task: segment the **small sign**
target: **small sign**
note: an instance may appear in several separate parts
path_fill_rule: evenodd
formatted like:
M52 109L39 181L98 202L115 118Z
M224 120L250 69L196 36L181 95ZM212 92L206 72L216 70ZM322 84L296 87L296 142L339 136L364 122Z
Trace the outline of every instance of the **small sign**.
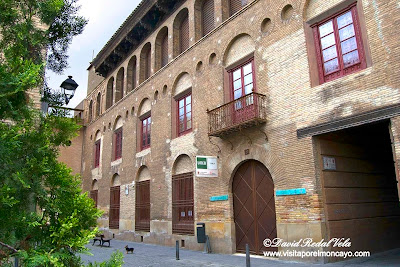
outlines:
M196 156L196 176L199 177L218 177L217 157L211 156Z
M212 202L217 201L223 201L228 200L228 195L222 195L220 196L214 196L210 197L210 201Z
M323 156L323 169L326 170L336 170L336 161L334 157L331 157Z
M299 195L306 194L306 189L304 188L298 188L294 189L278 190L276 190L276 196L280 196L295 195Z

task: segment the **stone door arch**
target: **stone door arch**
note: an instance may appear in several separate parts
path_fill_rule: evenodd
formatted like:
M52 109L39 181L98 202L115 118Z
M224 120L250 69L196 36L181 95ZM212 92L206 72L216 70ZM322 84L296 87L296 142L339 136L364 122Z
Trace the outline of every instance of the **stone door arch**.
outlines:
M254 254L261 254L265 251L270 250L278 250L275 248L267 248L262 245L265 238L273 239L277 237L275 204L274 195L274 185L271 175L266 167L258 161L254 160L250 160L243 163L236 171L233 178L232 190L234 215L236 238L236 252L245 252L246 244L249 244L250 252Z

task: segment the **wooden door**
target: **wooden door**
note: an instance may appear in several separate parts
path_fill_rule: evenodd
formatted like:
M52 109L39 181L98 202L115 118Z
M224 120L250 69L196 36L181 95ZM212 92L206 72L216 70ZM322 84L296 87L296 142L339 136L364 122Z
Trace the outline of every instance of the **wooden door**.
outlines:
M150 180L145 181L137 182L136 186L135 219L135 230L138 231L144 231L149 232L150 230Z
M112 229L119 229L119 225L120 205L120 186L115 186L110 188L110 205L109 224L109 228Z
M242 164L236 172L233 181L233 196L234 214L236 237L236 250L239 252L245 252L246 244L249 244L250 252L256 254L261 254L265 251L270 250L278 250L275 248L267 248L262 245L265 238L273 239L277 237L276 226L276 217L274 195L274 188L273 181L269 172L264 165L257 161L251 160Z
M172 229L173 233L179 234L194 235L194 201L193 178L193 172L189 172L172 176L172 194L173 198L172 200L173 222Z

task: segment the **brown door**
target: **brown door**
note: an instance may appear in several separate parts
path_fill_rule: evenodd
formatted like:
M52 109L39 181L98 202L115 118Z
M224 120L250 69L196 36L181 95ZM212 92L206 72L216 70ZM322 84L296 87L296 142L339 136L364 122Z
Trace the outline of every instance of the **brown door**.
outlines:
M136 189L136 193L135 220L135 230L138 231L144 231L149 232L150 230L150 180L146 180L148 181L137 182Z
M274 186L273 181L269 172L264 165L257 161L251 160L242 164L236 172L233 181L233 196L234 214L236 237L236 250L239 252L245 252L246 244L249 244L250 253L261 254L265 251L270 250L278 250L275 248L267 248L262 245L265 238L273 239L277 237L276 226L276 219L274 195Z
M173 193L172 205L173 217L172 232L177 234L181 234L194 235L194 203L193 176L193 172L184 173L172 176L172 195Z
M110 205L109 224L109 228L112 229L119 229L119 224L120 204L120 186L110 187Z

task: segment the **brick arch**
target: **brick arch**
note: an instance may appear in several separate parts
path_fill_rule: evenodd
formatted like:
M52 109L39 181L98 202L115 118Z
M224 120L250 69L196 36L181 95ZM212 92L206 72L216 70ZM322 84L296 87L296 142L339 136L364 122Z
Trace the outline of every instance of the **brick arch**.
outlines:
M98 181L99 180L95 179L92 181L91 190L98 190L99 189L98 186Z
M149 168L145 165L142 165L138 170L135 179L136 182L146 181L151 179L151 174Z
M172 88L172 92L171 92L173 96L186 90L192 87L193 80L192 79L191 75L187 72L181 72L177 77L174 82Z
M321 3L318 1L306 0L303 6L301 7L300 8L303 20L306 21L310 20L310 19L315 17L319 14L323 13L336 5L345 2L342 0L330 0L331 4ZM284 2L286 3L282 6L282 8L287 4L291 4L295 10L298 7L293 3L289 3ZM348 3L350 3L349 0Z
M97 141L101 139L101 133L100 129L98 129L95 134L94 136L95 136L94 140Z
M193 162L194 162L190 156L186 154L179 154L175 159L172 168L172 175L175 175L188 172L192 172L194 171L194 167Z
M169 49L168 46L170 45L168 28L169 27L165 26L161 29L160 29L156 37L155 42L155 71L157 71L163 67L168 64L169 59L169 55L168 53Z
M120 186L121 184L120 177L118 173L115 173L112 177L111 181L110 182L110 186Z
M138 117L139 117L150 111L151 111L151 103L150 98L146 97L144 98L143 98L139 105L137 113Z
M184 48L184 47L182 47L183 43L181 42L185 42L185 46L187 45L186 35L182 36L181 32L182 24L185 20L185 19L189 18L189 12L188 8L185 7L180 10L176 16L173 23L173 56L175 57L182 53ZM190 33L189 31L189 35L190 37ZM181 37L186 37L184 38Z
M256 45L255 44L254 38L249 33L243 32L234 37L228 44L224 47L222 57L223 66L226 67L239 60L253 53L254 53ZM231 49L237 49L235 48L240 46L241 47L241 51L234 51ZM231 55L232 53L235 54L234 59Z
M118 128L122 127L123 123L123 121L122 116L118 115L120 116L117 116L114 122L113 129L114 130L118 129Z
M243 147L239 146L236 150L231 153L222 164L222 180L225 185L229 188L229 192L232 193L232 183L234 175L239 167L246 161L251 160L255 160L261 162L269 171L272 177L274 184L278 185L280 180L286 177L286 172L282 165L279 159L270 149L266 150L264 147L254 146L251 147L249 156L242 153Z

